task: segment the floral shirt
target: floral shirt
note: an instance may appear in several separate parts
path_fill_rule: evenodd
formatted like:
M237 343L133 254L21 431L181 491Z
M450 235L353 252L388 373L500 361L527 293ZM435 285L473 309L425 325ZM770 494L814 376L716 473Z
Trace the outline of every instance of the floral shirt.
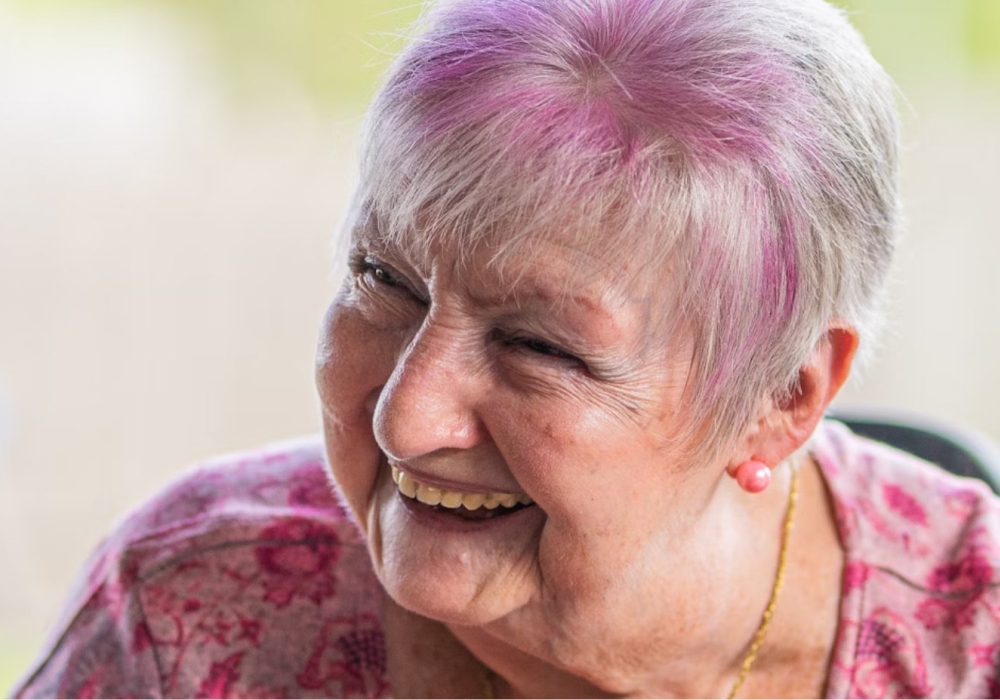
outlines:
M12 692L19 697L320 697L385 697L391 695L380 614L383 593L373 573L363 539L336 498L325 473L319 438L279 444L258 452L218 459L190 471L122 521L86 564L56 629L36 664ZM853 435L842 425L826 421L813 437L811 450L820 465L833 498L846 559L839 624L827 689L827 697L996 697L1000 692L1000 502L980 482L954 477L902 453Z

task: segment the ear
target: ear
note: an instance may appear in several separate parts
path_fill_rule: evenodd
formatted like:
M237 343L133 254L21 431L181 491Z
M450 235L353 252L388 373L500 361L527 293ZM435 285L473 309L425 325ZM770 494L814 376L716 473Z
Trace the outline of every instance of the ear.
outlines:
M829 405L847 379L858 343L858 335L853 327L841 321L831 323L823 337L819 340L809 358L799 371L797 384L790 396L780 401L771 400L766 409L755 425L751 426L727 470L732 477L741 463L748 460L757 460L773 468L801 447L814 431Z

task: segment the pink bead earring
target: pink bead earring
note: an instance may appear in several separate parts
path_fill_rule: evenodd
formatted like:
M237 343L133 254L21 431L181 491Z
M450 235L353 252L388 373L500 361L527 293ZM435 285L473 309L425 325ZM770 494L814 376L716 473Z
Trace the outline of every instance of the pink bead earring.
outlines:
M759 493L767 489L770 483L771 475L771 470L765 463L755 460L748 460L739 465L736 470L735 475L737 482L742 489L749 493Z

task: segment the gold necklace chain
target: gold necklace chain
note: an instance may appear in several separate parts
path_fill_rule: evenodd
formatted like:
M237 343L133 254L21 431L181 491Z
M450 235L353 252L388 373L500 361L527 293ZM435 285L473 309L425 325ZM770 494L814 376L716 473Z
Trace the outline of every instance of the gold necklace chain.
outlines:
M792 476L785 518L783 522L782 538L778 562L778 568L768 604L762 615L761 621L752 639L747 653L742 662L739 675L728 696L729 700L733 700L741 688L756 660L767 633L784 580L787 558L788 547L798 495L798 469L793 467ZM495 698L496 692L494 674L488 667L484 667L484 697Z
M752 639L747 653L742 662L739 674L728 696L729 700L735 698L745 681L757 658L760 649L765 639L784 580L790 536L793 525L793 518L798 496L798 469L793 467L791 484L789 494L786 513L784 520L781 545L778 562L778 568L768 604L762 615L761 621Z

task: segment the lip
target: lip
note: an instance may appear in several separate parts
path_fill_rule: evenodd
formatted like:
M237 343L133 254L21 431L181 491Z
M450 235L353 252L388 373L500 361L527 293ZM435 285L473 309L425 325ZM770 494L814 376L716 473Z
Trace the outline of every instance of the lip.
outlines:
M393 466L401 470L420 483L445 491L453 491L467 493L512 493L520 495L525 492L519 487L513 489L506 487L485 486L444 479L413 468L408 464L404 462L391 461L385 458L386 471Z
M438 531L444 531L465 533L488 532L493 533L521 527L524 521L540 517L541 511L535 503L509 513L481 520L466 519L449 510L423 504L400 493L394 487L393 496L404 509L406 516L414 522Z

